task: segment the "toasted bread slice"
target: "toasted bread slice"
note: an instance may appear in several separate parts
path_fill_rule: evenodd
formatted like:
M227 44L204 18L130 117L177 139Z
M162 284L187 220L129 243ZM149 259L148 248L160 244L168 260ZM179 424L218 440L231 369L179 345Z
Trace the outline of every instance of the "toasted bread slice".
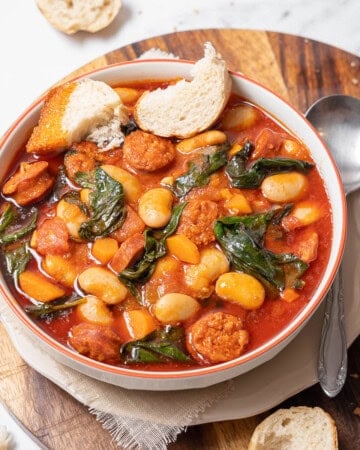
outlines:
M67 34L72 34L81 30L94 33L104 28L110 24L118 13L121 7L121 0L56 0L35 0L39 9L52 26L61 31Z
M300 406L287 409L280 409L269 416L257 426L251 438L248 448L250 450L334 450L338 449L338 443L336 426L334 421L331 416L322 409L318 407L311 408L311 407Z
M224 61L216 52L210 42L205 43L204 57L195 64L191 71L192 81L181 80L177 83L166 88L144 93L137 101L134 112L135 119L140 128L160 136L184 138L192 136L210 127L219 117L229 98L232 82Z
M117 93L104 82L87 79L79 81L66 83L50 91L42 108L38 125L34 129L26 146L27 152L41 154L59 152L68 147L75 142L79 142L92 133L93 139L89 139L96 141L96 137L105 143L104 133L99 137L96 132L98 128L109 125L109 132L113 134L107 138L109 142L117 132L120 137L120 123L128 122L128 115ZM117 130L114 124L114 120L118 125Z

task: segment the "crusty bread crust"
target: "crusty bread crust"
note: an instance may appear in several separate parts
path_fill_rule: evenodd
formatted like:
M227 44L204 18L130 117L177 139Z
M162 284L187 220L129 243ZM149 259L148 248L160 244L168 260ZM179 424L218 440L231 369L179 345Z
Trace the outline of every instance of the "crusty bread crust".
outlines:
M338 445L337 431L335 423L331 416L322 409L318 407L311 408L311 407L300 406L287 409L279 409L262 421L256 428L249 443L248 450L338 450Z
M39 9L48 21L57 29L67 34L72 34L80 30L94 33L104 28L110 24L118 13L121 7L121 0L35 0Z
M229 98L232 82L224 61L216 52L211 43L207 42L205 46L204 57L195 64L191 72L193 79L190 81L182 80L177 83L166 88L144 93L137 101L134 112L135 119L140 128L160 136L184 138L192 136L208 128L215 123L223 110Z
M46 98L41 111L38 125L34 128L26 147L27 152L41 154L60 152L75 142L81 141L91 133L95 133L92 140L96 141L103 136L96 136L95 130L99 127L106 126L115 119L120 134L120 124L128 121L127 111L118 95L110 86L103 82L86 78L80 81L69 82L53 89ZM114 131L111 126L108 130L110 134L109 139L113 137ZM107 130L101 130L103 134Z

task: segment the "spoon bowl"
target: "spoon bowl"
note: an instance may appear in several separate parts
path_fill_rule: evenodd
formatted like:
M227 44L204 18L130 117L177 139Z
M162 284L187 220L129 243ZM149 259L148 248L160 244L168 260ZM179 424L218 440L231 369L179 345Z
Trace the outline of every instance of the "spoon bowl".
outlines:
M360 187L360 99L346 95L331 95L322 98L315 102L307 111L305 115L310 122L315 126L330 150L338 166L344 186L346 195Z

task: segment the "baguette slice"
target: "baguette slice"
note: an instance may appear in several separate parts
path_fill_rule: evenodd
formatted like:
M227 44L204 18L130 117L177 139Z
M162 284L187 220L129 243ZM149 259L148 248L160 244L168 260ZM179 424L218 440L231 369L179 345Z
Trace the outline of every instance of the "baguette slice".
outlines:
M118 13L121 7L121 0L35 0L40 11L53 27L67 34L72 34L81 30L94 33L104 28L110 24Z
M329 414L319 407L310 407L300 406L287 409L279 409L268 417L257 426L251 438L248 448L248 450L334 450L338 449L338 443L336 426L334 421Z
M87 79L66 83L53 89L48 95L42 108L38 125L34 129L26 146L27 152L41 154L59 152L70 146L73 142L78 142L90 135L96 143L96 137L105 142L103 129L100 138L95 131L101 127L108 127L111 135L107 137L107 141L121 138L120 123L128 123L128 116L125 108L116 92L104 82Z
M210 127L218 118L229 99L231 88L231 78L227 70L224 60L217 54L211 43L207 42L204 47L204 57L195 64L191 71L192 81L183 80L164 89L157 89L151 92L146 92L140 97L135 106L134 116L137 123L141 129L151 132L159 136L184 138L192 136Z

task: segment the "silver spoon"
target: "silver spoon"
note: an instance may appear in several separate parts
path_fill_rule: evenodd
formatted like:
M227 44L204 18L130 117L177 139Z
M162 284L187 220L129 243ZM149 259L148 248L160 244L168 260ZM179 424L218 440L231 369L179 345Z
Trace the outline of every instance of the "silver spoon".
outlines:
M311 106L305 114L307 118L317 129L329 148L338 166L344 186L345 194L347 195L360 187L360 99L344 95L331 95L320 99ZM341 390L345 382L347 373L347 350L344 319L344 306L341 267L326 297L324 322L322 328L318 362L318 378L323 391L330 397L335 397Z

